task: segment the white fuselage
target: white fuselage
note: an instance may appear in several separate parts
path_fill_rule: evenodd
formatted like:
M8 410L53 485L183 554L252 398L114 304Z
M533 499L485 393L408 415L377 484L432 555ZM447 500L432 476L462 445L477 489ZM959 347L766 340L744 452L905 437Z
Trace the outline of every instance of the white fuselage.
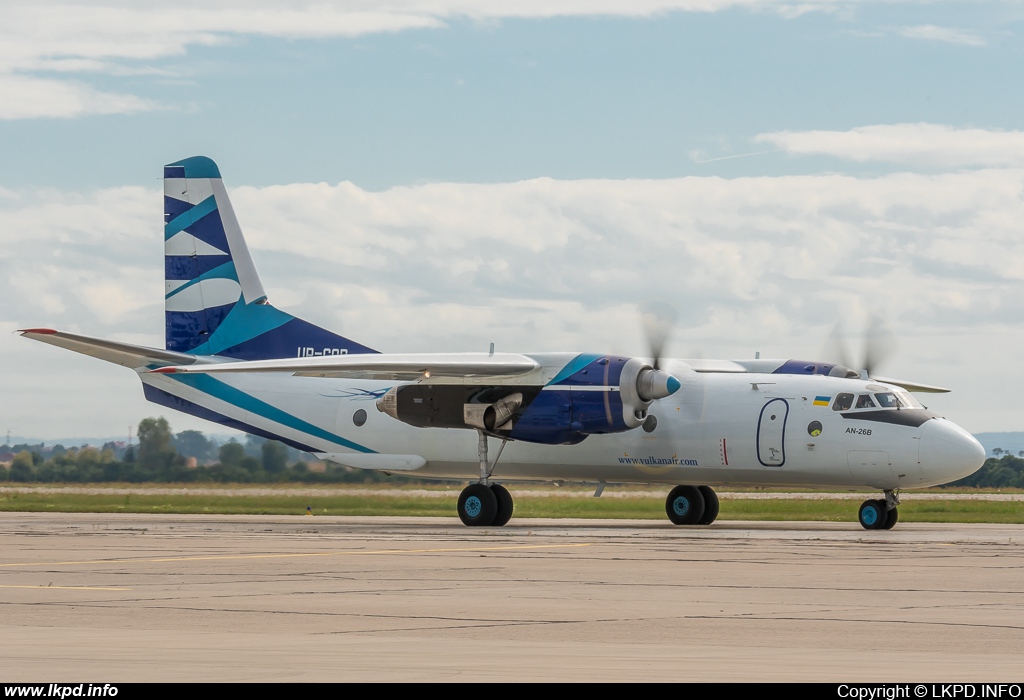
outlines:
M753 485L889 489L919 488L946 483L976 471L984 459L984 451L973 437L950 421L915 408L834 411L830 401L844 392L855 396L902 390L876 382L816 375L762 374L747 372L696 372L682 362L663 364L682 382L680 391L654 402L649 411L658 421L651 433L639 428L617 433L593 435L575 445L548 445L509 441L492 475L497 480L550 480L680 484ZM378 411L374 400L397 382L293 376L289 373L236 374L191 381L175 375L139 373L145 384L240 423L310 448L312 452L338 454L419 455L427 463L409 475L431 478L473 479L479 476L478 435L474 429L415 428ZM530 355L543 361L538 373L517 378L511 383L545 385L566 361L566 354ZM908 411L897 418L918 418L919 426L887 421L886 411ZM493 460L500 440L492 436L490 456Z

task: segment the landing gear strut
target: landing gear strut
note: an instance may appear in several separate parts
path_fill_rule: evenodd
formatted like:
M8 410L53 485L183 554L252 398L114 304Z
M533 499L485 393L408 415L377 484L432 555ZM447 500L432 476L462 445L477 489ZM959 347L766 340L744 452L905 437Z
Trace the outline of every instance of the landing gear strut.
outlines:
M511 494L502 485L489 481L507 440L503 440L494 461L489 464L487 435L482 431L478 431L478 453L480 460L480 476L479 481L466 487L459 496L457 508L460 519L466 526L504 526L513 515L514 503Z
M885 490L885 499L870 499L863 502L859 509L858 520L864 529L892 529L898 521L898 506L900 502L898 494L892 490Z
M666 500L666 512L670 521L677 525L685 525L696 524L705 525L710 524L717 518L719 511L719 501L716 493L708 486L699 486L681 485L672 489Z

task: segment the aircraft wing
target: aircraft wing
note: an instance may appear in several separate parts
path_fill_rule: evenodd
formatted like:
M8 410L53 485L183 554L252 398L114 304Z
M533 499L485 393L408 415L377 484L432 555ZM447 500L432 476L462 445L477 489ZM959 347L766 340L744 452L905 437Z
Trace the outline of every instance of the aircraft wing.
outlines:
M165 365L191 365L201 360L195 356L187 354L74 334L50 329L39 328L18 330L22 336L133 369L140 369L154 364Z
M526 374L538 368L540 364L526 355L507 353L458 353L386 354L367 354L338 355L183 366L173 366L152 370L158 373L202 373L206 374L237 373L287 372L297 376L411 381L440 377L459 378L509 376Z
M931 393L951 393L950 389L941 387L913 382L898 379L886 378L872 375L871 380L898 386L910 392Z

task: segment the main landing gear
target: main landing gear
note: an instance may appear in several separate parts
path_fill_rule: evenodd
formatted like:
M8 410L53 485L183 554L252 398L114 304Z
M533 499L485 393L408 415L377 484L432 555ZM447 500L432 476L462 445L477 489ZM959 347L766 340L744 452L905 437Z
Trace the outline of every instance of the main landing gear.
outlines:
M864 529L893 529L898 519L898 506L900 502L897 494L890 490L886 490L884 499L870 499L863 502L859 509L858 520Z
M478 452L480 460L480 481L466 487L459 496L457 508L460 519L466 526L504 526L511 518L514 508L513 498L507 489L502 485L490 482L490 477L507 441L503 441L494 462L488 464L488 446L486 433L479 431Z
M703 525L712 524L719 514L719 500L715 491L708 486L698 486L682 485L674 488L669 494L666 500L666 512L670 521L677 525L689 525L694 524Z

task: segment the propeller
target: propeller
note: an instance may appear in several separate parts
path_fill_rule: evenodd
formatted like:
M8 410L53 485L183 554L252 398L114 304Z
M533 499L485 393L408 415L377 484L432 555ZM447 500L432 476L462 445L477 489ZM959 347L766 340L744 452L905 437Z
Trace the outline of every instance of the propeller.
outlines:
M642 309L641 319L650 354L653 360L653 369L659 370L662 357L668 340L671 335L678 314L674 307L664 302L652 302L645 305Z
M861 351L859 357L855 359L848 351L846 344L843 340L840 323L836 323L826 340L823 356L827 359L845 367L859 370L870 378L881 364L892 355L896 347L895 336L878 315L872 315L868 320L860 339Z
M643 401L651 401L669 396L681 387L679 380L670 373L662 369L660 365L667 342L672 332L677 315L676 310L669 304L662 302L650 302L641 309L641 319L652 361L653 369L644 369L638 374L636 386L638 394Z
M882 383L893 384L912 392L935 393L948 393L949 389L942 387L904 380L877 376L876 369L894 353L897 344L895 336L878 315L872 315L868 320L861 338L862 349L860 364L850 356L843 341L839 322L835 325L826 340L823 356L828 360L848 368L860 367L858 374Z

